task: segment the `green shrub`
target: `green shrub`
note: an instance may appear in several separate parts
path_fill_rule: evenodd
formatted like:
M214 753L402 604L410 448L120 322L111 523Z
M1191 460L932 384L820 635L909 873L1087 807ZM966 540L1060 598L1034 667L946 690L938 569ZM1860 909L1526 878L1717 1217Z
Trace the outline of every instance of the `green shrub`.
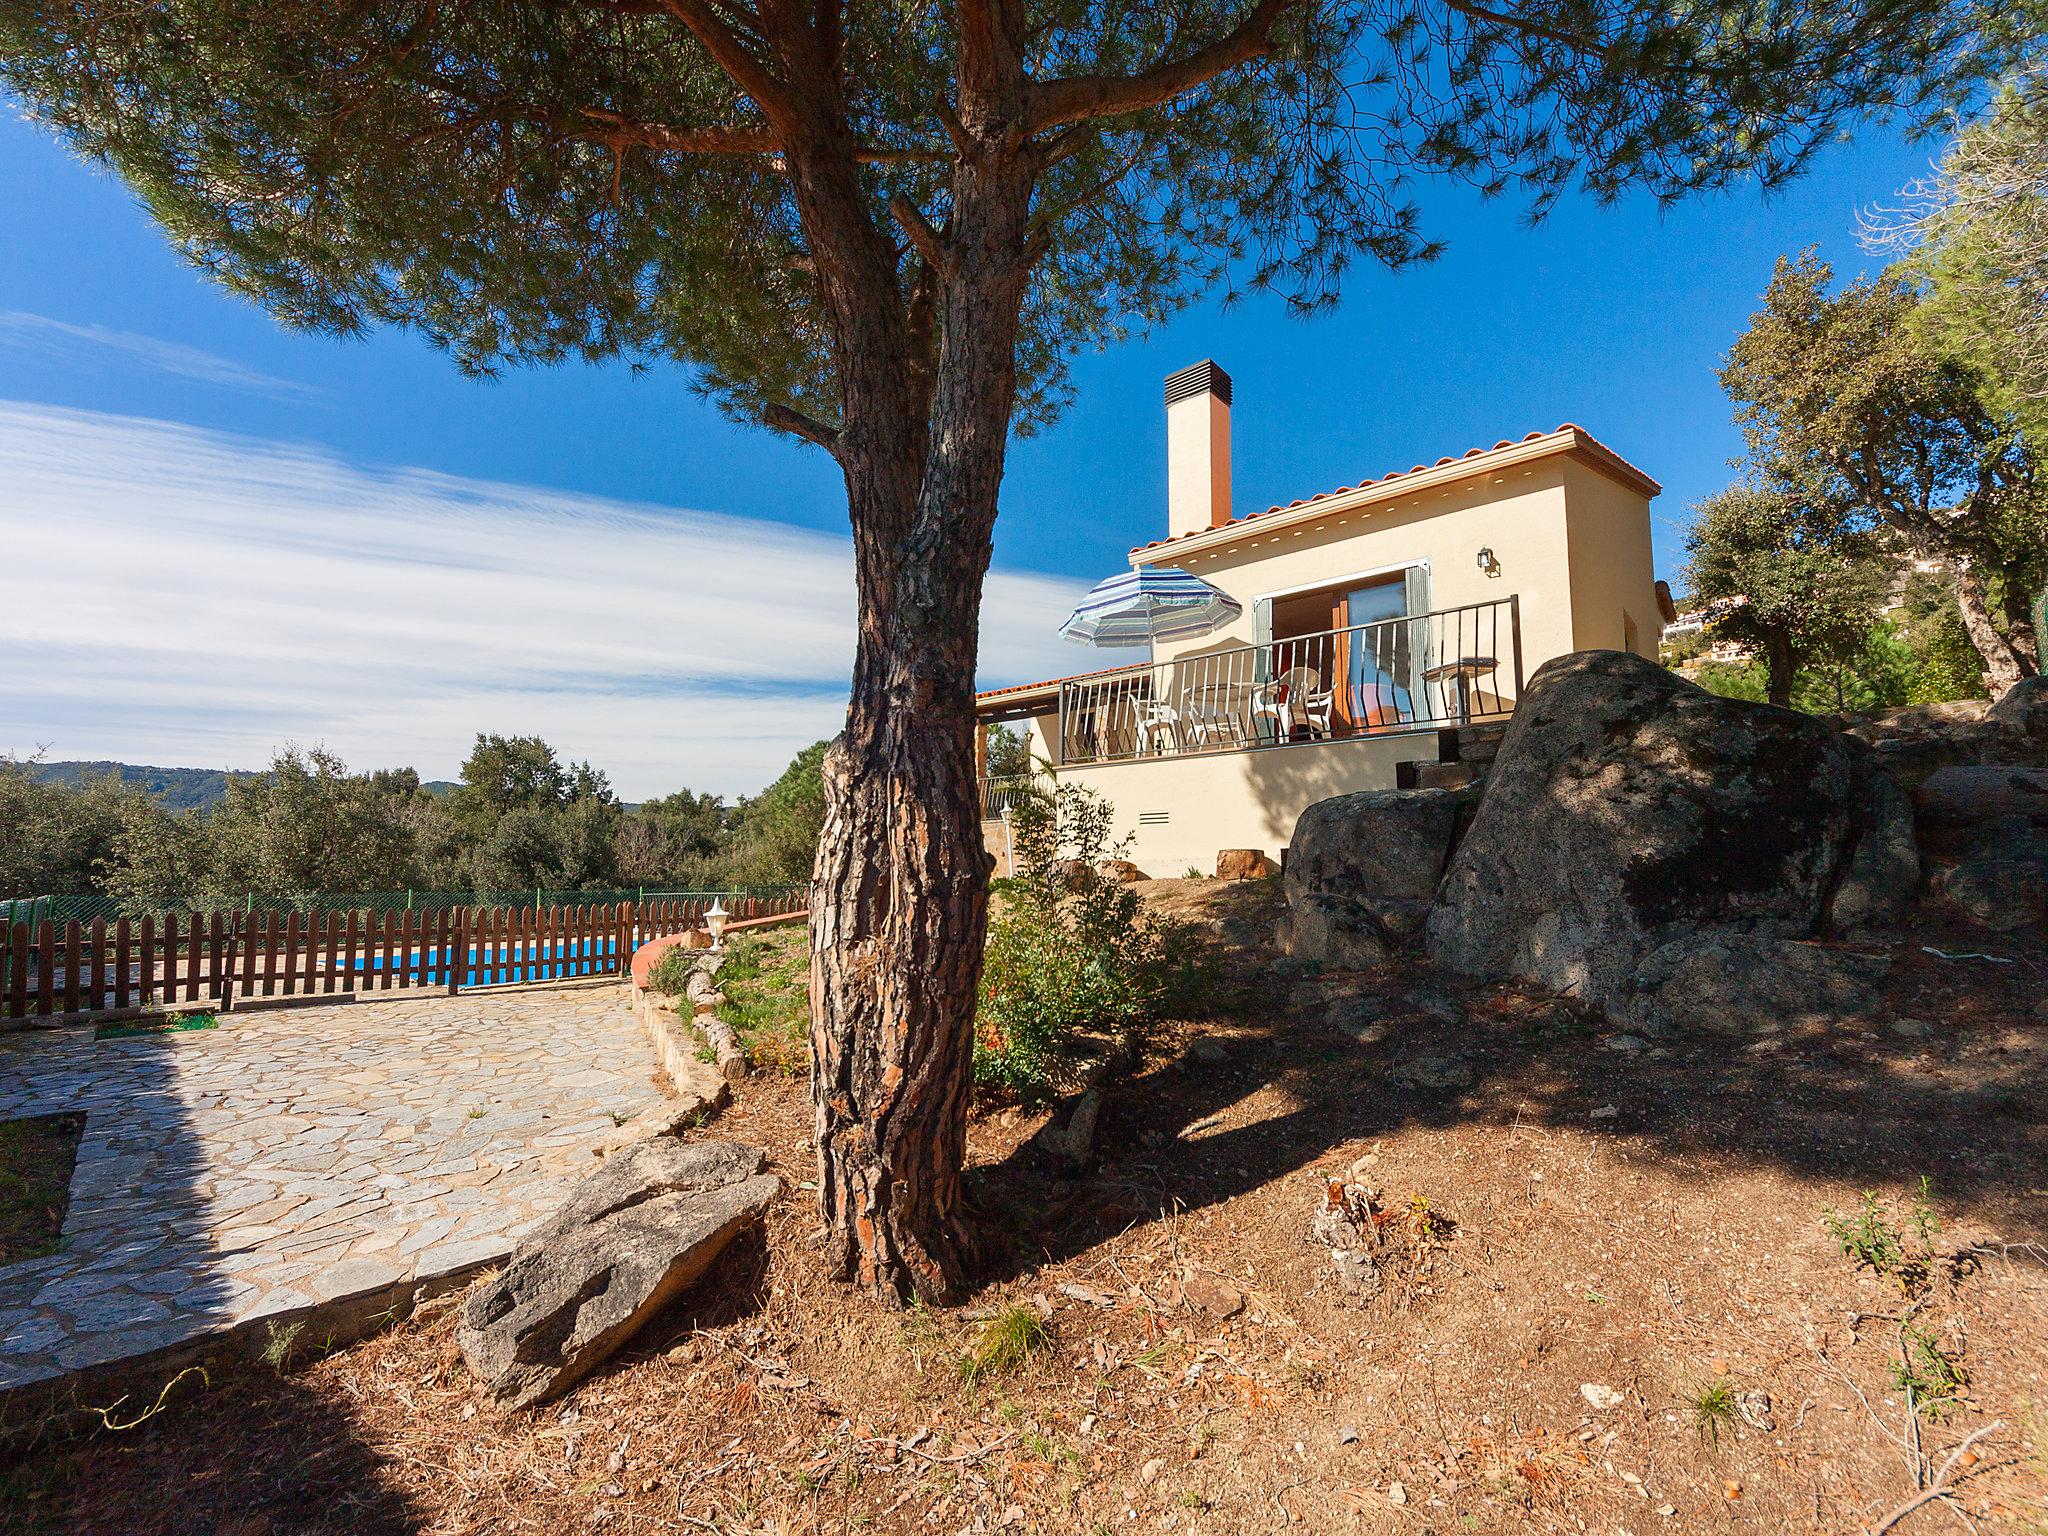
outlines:
M695 952L686 950L679 944L666 949L649 973L649 987L670 997L682 994L695 961Z
M1201 1006L1215 986L1217 965L1190 927L1149 914L1136 891L1099 874L1105 859L1124 857L1129 842L1110 843L1110 809L1100 796L1079 786L1066 785L1022 802L1011 813L1020 875L1006 883L1004 912L990 926L979 999L975 1051L976 1083L1029 1099L1043 1098L1057 1084L1076 1033L1094 1030L1127 1040L1162 1018Z

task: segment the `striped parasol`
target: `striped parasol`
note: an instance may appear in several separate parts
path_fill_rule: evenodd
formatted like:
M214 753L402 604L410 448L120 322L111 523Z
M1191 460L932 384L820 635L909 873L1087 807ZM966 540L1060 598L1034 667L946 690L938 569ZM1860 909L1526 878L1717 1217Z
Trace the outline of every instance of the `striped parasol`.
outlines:
M1096 585L1058 630L1063 637L1076 643L1105 648L1146 647L1156 641L1197 637L1223 627L1243 612L1240 603L1189 572L1169 567L1149 567L1124 571Z

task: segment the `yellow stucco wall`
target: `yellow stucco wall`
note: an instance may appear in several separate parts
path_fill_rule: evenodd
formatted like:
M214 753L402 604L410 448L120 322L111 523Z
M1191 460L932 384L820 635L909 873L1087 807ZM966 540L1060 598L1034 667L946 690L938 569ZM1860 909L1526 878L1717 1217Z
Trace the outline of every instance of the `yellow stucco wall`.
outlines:
M1113 836L1133 838L1130 859L1149 875L1163 878L1183 875L1191 866L1213 875L1219 849L1258 847L1277 862L1303 809L1320 800L1361 790L1394 788L1396 762L1436 757L1433 730L1258 750L1070 766L1060 771L1059 781L1092 787L1114 807ZM1144 813L1163 811L1168 815L1164 825L1144 823Z
M1565 461L1565 486L1569 509L1569 548L1572 649L1626 649L1624 614L1636 627L1635 653L1655 660L1662 624L1656 596L1648 499L1575 461Z
M1263 538L1251 536L1224 551L1175 562L1238 599L1245 611L1228 629L1209 636L1159 648L1161 661L1254 641L1254 601L1276 593L1334 583L1351 577L1426 561L1429 569L1429 608L1441 610L1520 596L1524 675L1543 659L1574 649L1564 460L1556 457L1508 469L1497 475L1353 511L1308 528L1283 529ZM1499 563L1499 575L1489 576L1476 563L1479 549L1490 547ZM1503 684L1508 683L1508 656L1501 654Z

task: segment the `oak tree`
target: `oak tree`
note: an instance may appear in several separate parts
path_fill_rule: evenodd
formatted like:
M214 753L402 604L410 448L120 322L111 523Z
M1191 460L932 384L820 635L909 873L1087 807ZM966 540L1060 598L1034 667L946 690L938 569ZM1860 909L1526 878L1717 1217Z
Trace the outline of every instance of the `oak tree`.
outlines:
M1835 291L1831 267L1810 251L1780 261L1760 307L1728 356L1721 375L1763 481L1811 507L1831 507L1889 527L1911 556L1940 561L1949 572L1955 602L1995 695L2039 671L2040 657L2029 606L2048 571L2048 458L2012 415L1991 408L1976 366L1941 347L1914 320L1917 292L1894 276L1857 280Z
M1886 578L1865 538L1832 507L1804 507L1788 495L1753 485L1738 483L1700 502L1686 538L1688 589L1709 616L1709 633L1753 647L1765 660L1768 703L1790 708L1798 673L1817 661L1845 661L1860 648L1877 618Z
M290 323L344 334L382 323L417 327L470 370L567 359L671 359L726 409L817 445L843 470L859 592L849 714L824 768L829 808L813 877L813 1044L820 1201L834 1267L887 1296L945 1296L970 1274L976 1243L962 1179L974 997L984 938L987 862L977 823L971 696L979 606L1008 439L1060 408L1071 353L1161 318L1216 284L1275 291L1304 313L1330 303L1354 261L1399 265L1432 254L1405 187L1417 167L1526 192L1538 209L1574 185L1605 199L1635 188L1664 200L1750 178L1777 183L1868 110L1933 115L2009 52L1975 0L962 0L0 0L0 74L34 113L131 181L190 258Z

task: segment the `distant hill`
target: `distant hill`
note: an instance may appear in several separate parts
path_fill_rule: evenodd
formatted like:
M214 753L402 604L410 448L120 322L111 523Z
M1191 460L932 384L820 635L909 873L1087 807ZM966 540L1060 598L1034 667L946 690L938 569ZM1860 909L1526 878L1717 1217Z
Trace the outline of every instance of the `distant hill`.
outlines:
M210 810L225 797L230 780L244 780L260 776L254 771L165 767L106 761L60 761L23 764L36 779L75 787L88 781L116 773L127 786L145 792L171 811ZM445 794L458 786L449 781L428 781L421 786L434 795Z

